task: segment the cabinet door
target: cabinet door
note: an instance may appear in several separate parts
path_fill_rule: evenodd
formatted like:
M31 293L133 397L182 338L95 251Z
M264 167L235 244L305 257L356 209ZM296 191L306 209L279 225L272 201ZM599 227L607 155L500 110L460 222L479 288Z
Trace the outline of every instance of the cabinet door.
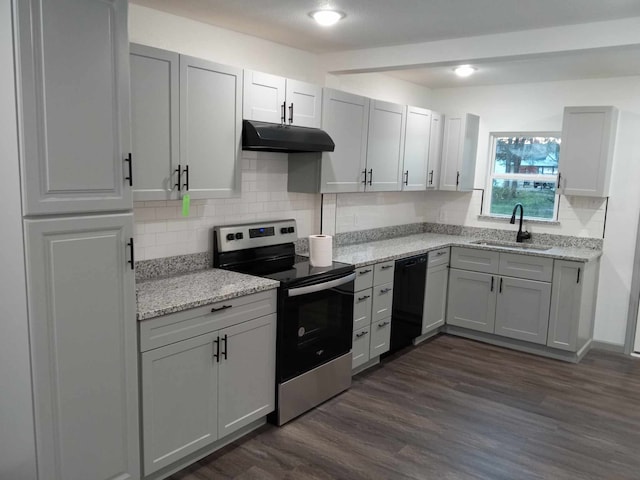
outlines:
M426 109L408 106L407 111L405 143L402 184L402 190L408 191L415 190L426 190L428 177L427 173L427 169L430 146L431 112Z
M146 352L141 355L143 435L144 455L144 474L148 475L217 440L218 436L218 368L214 358L217 348L214 342L218 337L217 333L209 333Z
M598 107L566 107L564 111L562 137L562 151L559 168L561 175L560 186L564 195L605 197L609 195L609 187L618 112L614 107L600 106Z
M353 329L353 331L369 326L371 322L372 302L372 289L370 288L363 291L355 292L354 299Z
M354 369L365 363L369 360L370 348L370 325L354 332L352 343L352 368Z
M472 191L474 183L478 136L479 130L479 116L464 113L463 115L449 115L445 116L443 139L440 190Z
M495 326L495 334L535 343L547 344L547 333L549 321L549 311L551 292L551 287L550 283L507 277L500 277L499 282Z
M582 284L584 269L584 263L567 261L555 260L554 265L548 335L546 344L550 347L576 352L578 344L578 332L580 313L582 302Z
M454 269L450 269L449 278L449 289L447 307L447 324L458 326L489 333L493 333L494 329L496 306L496 277L487 274Z
M429 145L427 176L427 190L435 190L439 189L440 181L440 171L442 151L443 129L443 121L444 117L439 113L431 111L431 121Z
M271 314L224 329L219 332L221 353L219 368L219 390L218 437L222 438L273 411L275 406L275 357L276 335L276 314Z
M391 316L392 312L393 294L393 283L387 283L373 288L372 313L372 322L379 321Z
M366 187L366 191L399 191L401 184L401 176L402 160L404 156L404 142L406 123L406 106L374 100L371 103L369 122L369 130L367 152L367 165L368 177Z
M43 480L103 480L139 478L138 388L134 272L128 264L127 242L133 233L133 214L122 215L24 220L27 245L27 265L33 384L39 478Z
M448 273L448 264L442 264L433 267L429 267L427 271L423 314L422 335L444 325L447 299Z
M390 347L391 323L391 318L387 318L380 321L373 322L371 326L371 330L370 351L369 358L373 358L389 351Z
M183 185L175 186L178 181L177 169L179 162L179 54L136 44L130 45L131 95L131 123L135 181L133 194L136 201L153 200L165 200L177 198L177 193Z
M333 193L356 192L364 191L364 187L370 102L367 98L335 90L325 88L323 92L323 104L322 127L332 138L336 146L334 152L323 152L322 157L321 186L322 193Z
M125 159L131 151L129 116L129 70L127 24L127 0L61 0L54 2L38 0L16 0L19 43L18 61L21 95L19 102L21 135L24 214L66 213L132 209L132 193L127 178L129 171Z
M287 79L286 83L287 123L303 127L320 128L322 117L322 87L316 85L294 80Z
M285 78L264 73L248 70L244 70L244 77L243 106L243 115L244 119L274 123L284 123L286 118L285 115L285 106L286 82Z
M215 198L231 196L239 190L239 171L238 164L240 157L242 120L240 115L242 98L241 82L242 70L190 57L180 56L180 159L182 165L189 168L183 174L182 183L192 198Z

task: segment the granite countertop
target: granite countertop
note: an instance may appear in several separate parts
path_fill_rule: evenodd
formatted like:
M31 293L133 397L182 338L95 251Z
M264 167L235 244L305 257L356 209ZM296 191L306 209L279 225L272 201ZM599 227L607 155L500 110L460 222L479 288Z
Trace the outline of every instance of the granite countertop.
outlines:
M500 242L500 246L476 244L472 242L483 241L476 238L442 234L422 233L396 238L343 246L334 248L333 255L335 261L354 264L357 268L376 263L424 253L433 250L450 246L462 246L471 248L507 252L565 260L588 262L597 259L602 255L602 251L586 248L551 246L546 250L534 250L519 248L516 243L506 242Z
M213 268L192 273L140 282L136 284L137 296L137 320L144 320L246 295L277 288L280 282L269 279Z

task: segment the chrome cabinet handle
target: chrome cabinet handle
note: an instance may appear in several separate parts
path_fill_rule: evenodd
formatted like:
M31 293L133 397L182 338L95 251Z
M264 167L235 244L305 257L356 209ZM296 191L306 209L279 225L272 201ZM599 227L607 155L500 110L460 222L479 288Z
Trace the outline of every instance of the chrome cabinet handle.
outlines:
M361 333L356 334L356 338L360 338L368 334L368 331L362 331L364 332L359 332Z
M378 324L379 329L380 328L382 328L390 324L390 322L389 321L385 321Z

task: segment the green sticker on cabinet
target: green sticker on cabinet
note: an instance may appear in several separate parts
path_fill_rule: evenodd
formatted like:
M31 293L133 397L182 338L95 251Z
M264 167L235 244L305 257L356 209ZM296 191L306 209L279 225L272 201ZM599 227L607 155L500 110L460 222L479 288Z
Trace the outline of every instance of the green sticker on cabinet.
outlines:
M190 206L190 196L191 195L187 194L182 197L182 216L187 217L189 216Z

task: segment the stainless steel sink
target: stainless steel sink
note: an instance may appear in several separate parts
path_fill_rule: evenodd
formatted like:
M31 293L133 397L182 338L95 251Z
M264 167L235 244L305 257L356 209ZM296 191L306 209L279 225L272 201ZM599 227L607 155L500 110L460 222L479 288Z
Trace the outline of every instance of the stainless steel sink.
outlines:
M503 248L524 250L543 251L549 250L554 247L543 245L537 245L521 243L500 241L482 240L472 241L471 244Z

